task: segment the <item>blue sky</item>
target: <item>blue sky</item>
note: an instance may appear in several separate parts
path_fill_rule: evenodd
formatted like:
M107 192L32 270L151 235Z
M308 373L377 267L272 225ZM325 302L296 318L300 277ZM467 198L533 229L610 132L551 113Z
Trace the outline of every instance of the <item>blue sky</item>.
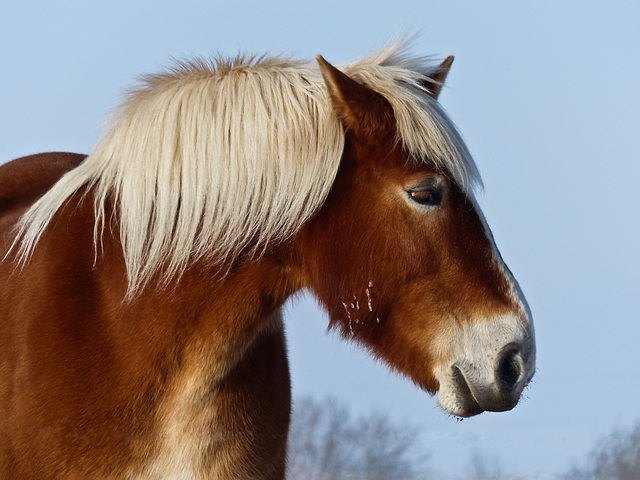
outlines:
M336 396L356 413L374 410L390 413L395 420L420 427L433 469L449 473L464 472L477 452L500 463L505 471L545 479L584 459L595 439L617 427L625 427L640 419L640 365L637 354L640 331L640 254L637 246L640 232L640 163L638 143L640 124L640 4L634 0L605 2L419 1L377 1L167 2L163 1L57 2L0 0L0 161L40 151L63 150L89 152L99 135L103 117L140 73L156 71L172 57L249 52L291 53L308 59L320 53L333 63L353 59L384 44L394 33L420 32L414 48L417 53L457 56L441 101L462 132L484 176L485 192L479 199L504 257L520 282L534 314L538 346L538 372L525 401L510 413L484 415L458 423L441 412L433 399L385 369L355 347L325 333L327 318L306 295L287 305L287 324L295 395Z

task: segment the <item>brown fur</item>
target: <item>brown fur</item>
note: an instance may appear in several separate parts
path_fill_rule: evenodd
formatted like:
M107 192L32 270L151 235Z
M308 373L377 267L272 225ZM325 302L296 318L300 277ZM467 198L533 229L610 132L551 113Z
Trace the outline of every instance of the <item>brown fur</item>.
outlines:
M359 339L376 355L384 359L392 359L391 366L413 379L419 385L433 393L438 389L429 368L433 361L426 346L452 314L457 318L473 318L489 314L505 313L515 308L508 296L508 287L497 270L491 257L491 248L480 220L458 187L446 180L449 191L443 202L445 208L428 216L407 209L396 191L437 173L424 166L409 166L389 137L381 139L382 144L362 147L350 142L346 145L347 159L333 191L319 215L303 232L309 245L305 271L314 273L309 280L310 288L320 299L328 311L332 325L339 326L344 336ZM357 242L336 242L340 238L357 240ZM368 296L374 311L368 310Z
M336 106L348 130L342 165L334 186L322 209L290 240L270 247L261 257L240 256L226 274L206 264L192 265L184 275L162 290L151 285L130 301L124 301L128 282L118 233L117 212L113 205L98 255L94 253L91 191L79 191L53 219L24 269L17 272L10 256L0 266L0 479L154 478L169 478L184 454L191 462L197 478L254 479L284 479L290 400L289 370L279 308L289 296L306 286L320 299L334 325L431 393L439 389L432 370L436 337L451 319L497 314L515 309L491 256L491 246L479 218L460 189L442 172L436 172L426 163L410 162L395 140L392 109L381 96L326 67L325 75ZM12 241L11 227L23 212L66 171L76 166L83 156L68 154L46 154L20 159L0 167L0 255L4 255ZM401 192L420 181L437 175L447 187L442 206L428 215L409 208Z
M177 284L162 291L151 289L134 301L125 304L126 275L117 237L104 239L105 249L94 266L91 203L79 193L56 217L25 270L17 274L11 262L0 263L0 276L3 280L0 297L2 357L0 393L3 423L0 439L0 478L118 478L154 457L163 432L159 431L163 406L187 376L200 382L193 402L201 405L211 440L205 456L211 463L203 471L222 465L230 472L223 478L282 478L290 407L288 369L282 326L276 310L299 286L269 254L256 261L240 261L222 282L216 269L192 268ZM18 160L30 166L36 161L62 160L58 154Z

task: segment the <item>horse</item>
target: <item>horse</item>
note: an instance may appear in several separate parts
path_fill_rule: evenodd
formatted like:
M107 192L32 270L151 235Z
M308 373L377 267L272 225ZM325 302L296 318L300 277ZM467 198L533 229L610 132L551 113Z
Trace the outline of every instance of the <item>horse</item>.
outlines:
M288 298L306 289L326 311L331 327L437 398L442 410L458 418L514 408L535 371L535 343L531 312L516 281L502 259L475 197L481 183L479 172L458 130L437 100L454 57L440 63L412 54L406 44L394 42L356 61L334 66L318 55L315 62L275 56L200 59L178 63L161 73L145 76L111 116L103 134L89 155L56 152L28 156L0 165L0 479L284 479L291 404L291 387L281 308Z

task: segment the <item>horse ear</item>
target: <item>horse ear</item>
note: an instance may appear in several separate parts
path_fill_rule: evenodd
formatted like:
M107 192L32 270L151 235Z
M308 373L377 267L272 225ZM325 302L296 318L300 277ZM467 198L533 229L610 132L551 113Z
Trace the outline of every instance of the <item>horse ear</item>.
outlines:
M440 65L436 71L431 77L430 79L425 82L425 86L433 98L437 100L443 86L452 64L454 60L454 56L448 56Z
M317 60L334 108L347 130L362 141L367 141L388 134L392 131L395 124L392 107L382 95L352 79L329 63L319 54Z

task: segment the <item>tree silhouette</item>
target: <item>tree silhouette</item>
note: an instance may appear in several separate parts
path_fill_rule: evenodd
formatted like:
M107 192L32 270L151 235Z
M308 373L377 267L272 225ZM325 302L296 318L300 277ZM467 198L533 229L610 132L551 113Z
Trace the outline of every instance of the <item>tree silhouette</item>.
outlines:
M424 473L427 456L423 452L420 456L417 451L418 431L412 428L393 425L386 415L372 414L356 419L352 417L348 409L332 400L317 402L307 397L295 402L289 441L288 479L293 480L421 480L428 478Z
M589 462L585 467L575 468L569 473L564 476L564 480L640 480L640 422L628 430L618 430L600 440L589 457Z

